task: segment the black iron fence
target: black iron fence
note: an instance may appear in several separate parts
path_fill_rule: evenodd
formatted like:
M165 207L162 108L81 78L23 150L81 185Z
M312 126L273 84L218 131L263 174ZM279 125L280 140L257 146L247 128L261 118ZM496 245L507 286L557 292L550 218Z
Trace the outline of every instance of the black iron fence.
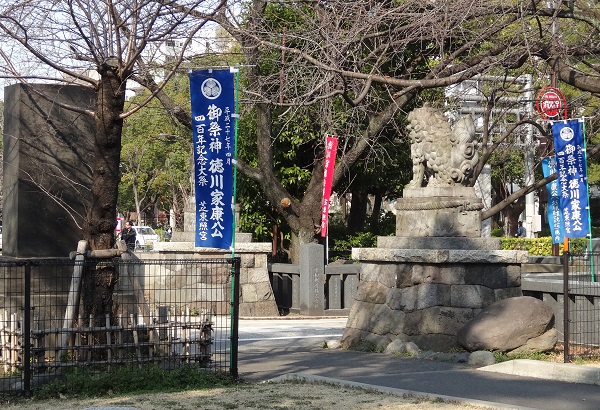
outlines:
M565 253L563 260L564 274L563 287L564 336L564 361L569 362L587 358L600 359L600 253L583 253L579 254Z
M44 381L60 376L70 367L84 367L94 371L108 370L116 366L155 364L168 370L185 365L193 365L210 371L228 373L237 379L237 339L240 263L238 258L193 260L126 260L116 259L74 259L0 260L0 391L28 392Z

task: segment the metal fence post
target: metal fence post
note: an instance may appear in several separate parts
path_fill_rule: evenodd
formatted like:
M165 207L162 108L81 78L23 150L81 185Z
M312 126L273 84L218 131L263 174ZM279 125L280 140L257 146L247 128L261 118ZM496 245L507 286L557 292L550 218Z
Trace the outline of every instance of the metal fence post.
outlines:
M31 392L31 265L26 263L25 267L24 290L24 314L22 334L23 342L23 386L25 395L29 395Z
M320 316L324 315L324 280L325 276L324 257L324 246L316 243L300 245L300 313L303 315Z
M234 379L238 379L238 361L239 339L238 331L239 327L239 312L240 290L240 258L237 257L232 260L232 283L231 318L231 328L230 335L231 339L230 350L230 374Z

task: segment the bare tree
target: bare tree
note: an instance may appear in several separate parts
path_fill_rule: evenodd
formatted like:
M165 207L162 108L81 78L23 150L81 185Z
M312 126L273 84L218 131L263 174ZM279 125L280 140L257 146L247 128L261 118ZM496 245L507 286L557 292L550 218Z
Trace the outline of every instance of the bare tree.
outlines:
M244 21L226 19L224 14L217 15L217 19L241 44L249 65L248 74L249 84L244 97L255 104L257 116L258 167L251 167L240 161L242 171L260 183L269 199L285 217L299 243L313 241L320 215L321 180L323 169L322 144L316 146L310 170L312 176L301 197L294 197L278 178L272 158L278 142L278 129L272 125L282 120L286 114L306 112L308 106L312 106L313 118L324 134L331 133L339 136L341 149L333 183L338 183L351 166L368 151L377 156L382 131L391 126L407 111L422 103L426 90L433 90L429 95L435 98L435 90L470 78L477 74L518 75L526 71L524 65L533 53L539 55L540 41L532 42L528 30L539 14L536 7L545 8L545 2L520 2L507 4L479 0L431 2L413 1L322 1L294 2L253 0Z
M151 100L179 67L187 50L199 36L209 17L218 11L225 2L218 0L181 0L187 9L195 10L194 18L168 1L134 0L127 1L107 0L101 2L93 0L16 0L3 3L0 9L0 56L3 60L0 70L1 77L25 84L44 82L63 84L76 83L92 88L97 93L97 104L94 109L88 110L75 106L62 107L92 118L95 124L93 163L84 164L92 177L91 204L83 222L84 239L88 241L93 251L113 248L119 173L123 120ZM116 280L114 272L97 270L95 281L87 291L86 314L110 313L112 301L112 289ZM134 74L156 76L159 72L163 80L146 100L128 111L124 110L128 82ZM170 54L169 68L158 67L158 63L165 60L164 45L167 40L178 40L180 47Z
M240 43L246 62L247 87L243 90L243 103L253 107L256 120L257 166L252 166L241 159L237 162L242 172L259 183L268 200L285 218L291 229L294 245L314 241L319 220L323 165L323 140L318 140L312 147L312 161L299 165L311 173L308 182L292 189L279 178L274 155L294 116L310 116L312 128L339 136L341 150L333 182L338 184L355 162L382 153L379 142L389 127L396 128L398 137L403 138L402 115L427 100L444 101L439 89L479 75L517 77L526 73L546 81L555 77L596 93L593 81L599 42L596 22L597 6L571 2L521 1L508 3L477 0L418 1L326 0L293 1L277 0L254 0L246 2L228 1L229 11L215 15L214 19ZM557 177L553 175L524 187L506 197L482 216L487 219L519 198L542 187ZM503 133L493 141L483 141L481 160L470 183L474 184L477 176L494 151L505 146L511 133ZM528 124L545 133L545 128L533 114L516 120L512 132ZM166 98L160 99L173 115L184 123L190 119ZM480 105L489 112L495 107L497 94L493 94ZM313 137L308 130L292 130L308 143ZM557 34L561 21L564 28L570 28L570 36ZM484 136L491 131L494 124L487 122Z
M310 104L320 104L320 115L314 117L324 131L338 134L342 139L343 152L338 163L334 183L339 181L355 161L368 151L377 154L378 141L383 130L424 99L441 101L439 89L469 78L475 74L514 77L528 74L540 80L532 86L538 90L554 79L565 81L583 90L597 93L600 9L595 3L583 2L540 1L494 2L476 0L435 2L409 1L331 1L291 2L255 0L252 4L246 20L239 24L233 21L222 22L239 40L251 66L248 94L254 97L258 114L259 167L244 169L259 182L274 205L290 194L277 179L271 158L279 140L272 124L280 118L282 110L297 111ZM312 178L301 197L295 199L287 209L279 205L279 209L303 243L310 240L314 220L318 218L322 154L316 152ZM514 126L492 141L486 136L495 126L490 122L485 122L480 161L471 181L471 186L494 151L505 148L510 135L527 126L534 127L542 136L548 131L534 112L515 120ZM503 200L483 215L486 219L554 179L554 175L528 184ZM502 88L481 102L481 108L490 112L502 96ZM504 87L511 87L510 81L504 81Z

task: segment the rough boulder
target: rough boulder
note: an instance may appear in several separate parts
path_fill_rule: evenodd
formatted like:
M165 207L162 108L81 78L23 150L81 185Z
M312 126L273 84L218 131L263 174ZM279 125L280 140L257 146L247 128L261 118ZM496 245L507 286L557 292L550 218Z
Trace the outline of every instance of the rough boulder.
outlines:
M488 306L460 329L457 334L458 341L467 351L490 350L506 352L521 352L544 351L552 349L557 341L557 332L554 328L554 314L551 308L542 301L532 297L526 296L505 299Z

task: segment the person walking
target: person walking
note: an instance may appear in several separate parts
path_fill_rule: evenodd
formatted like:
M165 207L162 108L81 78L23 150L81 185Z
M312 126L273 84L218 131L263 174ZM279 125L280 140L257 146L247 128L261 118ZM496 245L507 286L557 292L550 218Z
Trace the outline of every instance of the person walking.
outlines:
M164 232L164 238L167 242L171 241L172 235L172 230L171 226L167 226Z
M519 221L518 223L518 227L516 232L515 237L525 237L526 232L525 229L522 224L522 221Z
M121 232L121 240L125 241L127 248L130 252L135 250L136 238L136 232L131 221L127 221L124 228Z

